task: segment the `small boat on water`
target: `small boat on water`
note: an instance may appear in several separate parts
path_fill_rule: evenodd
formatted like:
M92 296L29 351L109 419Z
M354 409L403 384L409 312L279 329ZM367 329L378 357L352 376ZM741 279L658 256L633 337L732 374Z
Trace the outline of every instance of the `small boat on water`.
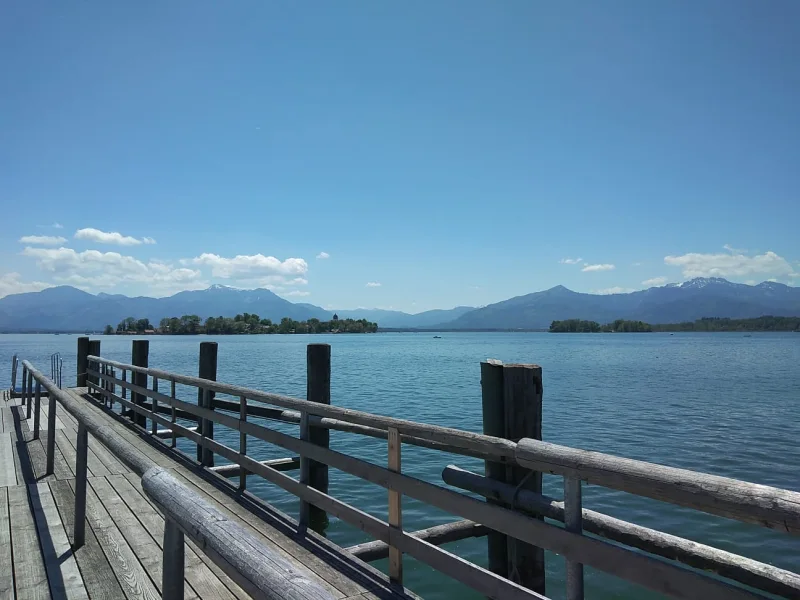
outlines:
M442 339L441 336L436 335L432 337L435 339Z

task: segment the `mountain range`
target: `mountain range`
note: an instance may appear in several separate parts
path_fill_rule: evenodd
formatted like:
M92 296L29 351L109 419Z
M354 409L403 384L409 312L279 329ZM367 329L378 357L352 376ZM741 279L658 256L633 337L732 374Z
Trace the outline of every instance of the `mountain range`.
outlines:
M765 315L784 316L800 316L800 289L773 282L764 282L754 286L734 283L718 278L698 278L679 284L672 284L629 293L598 295L574 292L562 286L513 298L479 308L461 306L447 310L433 310L415 314L379 309L362 309L330 311L309 303L292 303L265 289L244 290L218 285L199 291L185 291L166 298L134 297L102 293L94 295L69 286L52 287L38 292L10 295L0 299L0 331L98 331L108 324L115 325L126 317L147 318L156 325L163 317L196 314L203 318L211 316L231 316L247 312L277 321L286 316L299 321L314 318L330 320L335 312L342 318L365 318L385 328L497 329L546 329L553 320L577 318L607 323L618 318L640 320L651 323L671 323L695 320L704 317L748 318Z

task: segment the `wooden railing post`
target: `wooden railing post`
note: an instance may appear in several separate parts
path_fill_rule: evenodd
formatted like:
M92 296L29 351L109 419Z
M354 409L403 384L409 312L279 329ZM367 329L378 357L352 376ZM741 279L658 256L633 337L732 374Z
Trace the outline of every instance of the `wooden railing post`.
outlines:
M88 433L84 424L79 421L78 426L76 449L75 502L74 527L74 538L73 549L81 548L84 544L85 540L86 501L87 481L87 465ZM54 430L48 431L49 437L54 437Z
M26 410L27 414L27 418L30 419L32 415L33 393L33 375L31 371L28 371L26 390L27 402Z
M307 401L330 405L331 349L330 344L308 344L307 349ZM301 456L301 468L300 481L324 493L328 493L329 482L327 465ZM318 533L324 533L328 525L328 517L324 510L305 502L301 502L300 522ZM329 429L309 426L309 413L303 412L301 418L301 439L325 448L329 448L330 440Z
M162 596L163 600L184 600L184 534L173 520L167 517L165 521L163 543Z
M11 383L11 389L12 393L16 392L17 373L18 367L18 358L16 354L12 358Z
M22 378L20 395L21 399L21 404L23 405L25 404L26 396L25 388L27 381L27 369L23 364ZM17 390L11 390L14 392Z
M503 366L503 386L506 438L516 442L523 438L542 439L542 368L537 365L512 364ZM531 544L509 537L508 542L508 579L545 596L545 577L544 550ZM541 494L542 490L542 473L511 465L507 472L512 485Z
M89 337L79 337L77 340L77 360L76 387L86 387L88 362L87 358L89 354Z
M390 487L388 491L389 552L389 570L390 580L401 587L403 583L403 559L402 552L397 546L395 538L402 535L402 493ZM396 428L389 427L388 432L388 467L392 472L401 473L401 440L399 432Z
M151 400L151 417L155 417L158 411L158 402L155 396ZM156 436L158 428L158 425L155 418L151 418L151 435ZM152 389L154 392L158 392L158 379L154 375L153 380Z
M88 344L88 351L89 355L97 356L101 356L101 344L100 340L90 340ZM97 386L101 383L99 377L95 375L87 376L87 381L92 383L93 385ZM98 400L103 400L103 393L94 388L90 395ZM93 370L100 372L101 368L99 363L94 363ZM87 361L87 368L88 366L88 359Z
M239 454L241 458L247 456L247 433L244 431L240 431L239 450ZM247 423L247 399L244 395L240 397L240 419L241 423ZM242 492L246 489L247 475L248 474L245 468L240 463L240 477L239 488Z
M134 340L132 344L132 365L140 367L148 367L149 347L149 340ZM143 388L147 387L147 374L131 371L131 383ZM146 427L146 416L131 410L129 416L134 423L142 427ZM133 404L139 406L145 403L146 397L142 394L131 392L131 399Z
M200 347L198 377L204 379L216 381L217 373L218 344L214 342L201 342ZM197 459L201 465L210 467L214 465L214 458L211 450L197 445ZM206 419L198 419L198 433L207 438L214 440L214 426L213 421ZM201 387L198 391L198 406L213 410L214 392L210 391L206 394Z
M565 526L566 530L575 533L582 533L582 482L579 478L564 477L564 504ZM584 588L583 565L574 561L566 560L566 600L584 600Z
M55 440L56 398L54 394L50 393L48 397L48 431L47 442L46 465L46 474L49 475L53 474L54 470Z
M34 416L34 439L39 439L40 435L40 414L41 410L40 406L41 400L41 384L37 379L35 386ZM55 433L50 431L48 433L49 436Z
M505 438L505 417L503 387L503 367L501 361L491 360L481 363L481 375L483 426L483 434L496 437ZM491 529L487 536L488 550L488 567L491 572L504 577L508 576L508 567L507 536ZM503 483L507 482L505 464L486 460L485 465L485 477ZM503 504L490 499L488 503Z

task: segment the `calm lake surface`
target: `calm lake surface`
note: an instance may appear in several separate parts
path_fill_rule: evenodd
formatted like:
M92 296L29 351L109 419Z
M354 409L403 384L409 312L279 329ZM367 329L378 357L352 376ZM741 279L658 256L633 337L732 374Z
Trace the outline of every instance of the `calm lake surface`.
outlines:
M479 432L481 428L480 361L491 357L507 362L537 363L543 367L544 385L543 438L548 441L800 491L800 334L781 334L583 334L443 333L441 340L426 334L150 337L150 366L196 375L199 341L211 340L219 342L218 380L300 397L305 397L305 346L313 341L332 344L332 400L335 405ZM584 507L705 543L794 571L800 571L800 539L590 485L584 487ZM11 358L15 352L48 373L51 353L60 352L64 361L64 385L74 385L76 335L0 335L0 387L9 387ZM331 469L330 494L386 519L387 491ZM441 484L441 470L449 463L482 473L480 461L404 446L403 472ZM428 599L481 597L409 558L405 560L406 585ZM652 598L659 597L615 578L587 568L586 583L588 598ZM386 442L331 431L332 448L386 465ZM445 523L454 517L405 498L403 518L407 531ZM298 502L278 488L250 476L249 489L296 518ZM131 337L100 336L103 356L130 363ZM563 558L548 553L548 597L563 598ZM447 546L453 552L485 566L486 540L468 540ZM367 540L362 532L333 519L328 536L343 547ZM247 448L260 459L283 457L289 453L251 439ZM545 493L562 496L560 477L545 476ZM237 448L238 438L217 425L217 438ZM178 392L186 400L197 399L187 388ZM296 433L296 426L277 424L278 429Z

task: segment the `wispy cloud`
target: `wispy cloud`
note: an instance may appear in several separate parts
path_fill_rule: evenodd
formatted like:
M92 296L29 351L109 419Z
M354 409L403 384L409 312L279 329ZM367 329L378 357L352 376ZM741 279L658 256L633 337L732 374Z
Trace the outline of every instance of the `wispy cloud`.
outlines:
M156 242L152 237L144 237L140 239L131 236L123 235L118 232L107 232L93 228L84 228L76 231L74 238L99 243L126 246L131 246L145 244L155 244Z
M728 244L725 244L723 247L724 249L733 254L745 254L747 253L747 249L739 249L735 248Z
M42 236L30 235L21 237L18 241L23 244L42 245L57 245L65 243L67 239L60 236Z
M582 269L583 272L593 272L608 271L613 270L616 268L614 264L587 264L585 263Z
M20 279L20 274L16 272L7 273L0 276L0 298L13 294L32 292L36 292L53 286L52 284L38 281L25 282Z
M668 279L662 276L660 277L656 277L648 279L642 282L643 286L653 287L658 286L662 286L667 283Z
M370 287L373 288L377 287L381 287L381 283L379 282L368 282L367 284L366 282L366 287Z
M301 258L288 258L282 261L275 257L261 254L249 255L239 255L229 258L211 253L204 253L192 259L183 259L181 263L210 267L213 276L228 279L232 278L241 279L263 276L276 275L286 277L290 276L295 277L305 275L308 269L306 261Z
M560 260L559 261L560 264L567 264L571 265L578 264L584 259L580 258L574 258L576 259L568 258L564 258Z
M328 259L330 258L330 254L326 252L323 251L316 255L317 260L318 259Z
M283 296L306 297L305 296L310 296L310 292L306 291L298 290L293 290L280 294Z
M760 255L748 256L742 253L690 253L678 256L667 256L663 259L666 265L681 268L684 278L705 277L744 277L752 275L766 275L776 277L796 277L797 273L786 259L771 251L768 251Z

